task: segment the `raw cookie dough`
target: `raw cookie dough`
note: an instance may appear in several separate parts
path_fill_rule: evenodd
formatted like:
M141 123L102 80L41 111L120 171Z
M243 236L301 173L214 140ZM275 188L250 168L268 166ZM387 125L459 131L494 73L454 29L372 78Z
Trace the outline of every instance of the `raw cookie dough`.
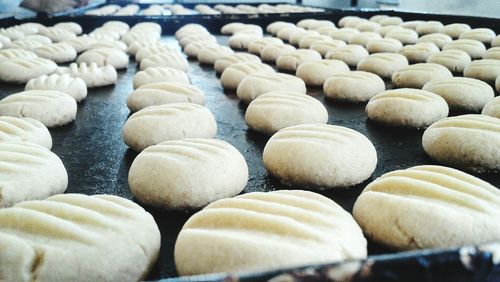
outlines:
M391 78L393 73L402 69L409 65L408 61L406 57L400 54L394 53L375 53L359 61L357 68L359 70L374 73L378 75L383 78Z
M248 103L259 96L266 93L276 91L281 91L301 93L305 94L307 90L304 81L296 76L280 73L270 73L268 74L256 74L250 75L243 79L238 86L237 91L237 95L243 102Z
M369 55L368 51L363 47L359 45L347 45L328 52L325 57L327 59L334 59L343 61L350 66L355 66L364 58L368 57Z
M78 77L84 80L88 88L99 87L114 84L117 79L117 74L116 70L113 66L109 65L104 66L100 67L93 63L89 65L83 63L79 64L73 63L68 67L59 67L56 71L56 73L61 74L68 74L73 77Z
M219 58L216 62L215 60L214 69L217 73L222 73L226 68L234 64L241 63L261 63L261 62L260 58L252 54L244 53L236 53L229 55Z
M352 72L337 73L326 80L323 87L323 91L326 97L336 100L355 102L365 102L367 101L377 94L385 91L385 83L380 77L373 73L361 71L350 71Z
M247 49L248 52L253 54L260 55L263 48L270 45L283 45L284 43L281 39L277 38L269 37L266 37L259 39L249 43Z
M466 39L459 39L448 43L444 45L442 49L443 51L448 50L461 50L466 52L473 59L478 59L482 57L486 51L486 48L484 44L476 40Z
M78 37L76 35L76 34L72 32L62 28L54 27L48 27L40 32L40 34L45 36L49 38L54 42L58 42Z
M384 38L380 39L376 39L369 41L366 47L366 48L369 53L382 53L386 52L390 53L394 53L401 49L403 45L400 41L392 38Z
M140 63L141 61L147 57L161 53L172 53L172 52L176 53L178 50L177 48L164 44L159 44L155 45L139 48L135 55L135 58L136 62Z
M471 28L468 24L460 23L452 23L454 24L449 24L444 26L441 30L440 32L446 34L452 38L454 38L455 39L460 37L460 35L467 31L471 30Z
M28 50L18 49L3 49L5 50L0 50L0 63L3 62L14 59L33 59L37 57L37 55L33 52Z
M220 79L222 86L226 89L232 89L236 90L241 81L246 77L253 74L270 74L275 72L269 65L261 63L249 62L251 63L239 63L233 64L226 68L222 74Z
M202 41L198 41L189 44L184 47L184 53L191 59L197 59L198 53L203 49L210 46L218 46L218 44L216 43L206 42Z
M451 37L445 34L439 33L431 33L433 34L428 34L420 37L417 42L419 43L426 42L430 42L434 43L437 47L441 49L447 44L453 41Z
M11 142L29 142L37 144L50 150L52 147L52 140L51 135L47 128L40 122L34 119L25 117L21 118L14 117L8 116L0 116L0 143Z
M427 61L429 63L433 63L442 65L446 67L451 71L457 73L462 73L467 66L471 63L471 57L464 51L456 49L448 49L450 50L445 50L439 53L434 54L429 57Z
M229 48L229 47L217 45L211 46L213 45L210 45L205 48L199 50L197 57L198 62L201 64L206 64L213 65L218 59L223 57L234 53L234 51Z
M388 32L385 36L385 38L390 38L395 39L399 41L404 45L409 44L413 44L417 43L419 37L418 36L417 32L413 31L415 30L409 29L404 28L402 29L395 29L391 31Z
M347 44L343 41L337 40L331 40L333 41L323 42L317 42L312 44L309 48L310 49L315 50L320 53L322 57L325 57L328 52L333 51L341 47L347 46L345 45Z
M425 83L435 79L449 78L453 77L452 73L445 67L441 65L432 63L417 63L419 64L410 65L400 70L393 73L392 78L392 83L397 87L417 88L421 89Z
M86 98L87 94L87 87L84 81L80 78L76 77L72 77L68 74L52 74L48 76L46 74L35 79L30 80L25 87L25 90L54 90L62 92L67 94L74 98L78 102Z
M479 41L485 44L490 44L492 41L496 36L495 32L491 29L487 28L477 28L467 31L463 32L460 36L459 38L462 39L470 39Z
M46 59L36 57L38 58L23 58L7 60L0 63L0 80L5 82L14 83L27 83L30 79L49 74L56 70L57 66L53 61Z
M186 73L180 70L174 68L166 67L149 67L144 70L137 72L134 76L133 81L133 85L134 89L136 89L143 85L151 83L160 82L176 82L190 84L189 78Z
M342 61L338 60L320 60L322 61L311 62L302 64L298 67L296 72L296 76L300 78L309 86L322 86L328 78L335 74L342 72L349 72L350 70L348 65Z
M242 34L236 34L232 36L228 39L228 45L233 49L242 50L246 50L251 42L253 42L262 39L262 37L257 35L241 33Z
M498 118L500 119L500 96L498 96L492 100L488 102L482 110L481 114Z
M288 44L284 44L282 45L268 45L263 48L260 55L261 59L265 62L269 62L276 63L276 61L280 55L290 52L294 51L297 49L293 46Z
M437 21L427 21L417 25L416 30L416 31L419 35L420 36L433 33L439 33L442 29L444 25L441 22Z
M483 59L477 60L471 62L465 69L463 73L465 77L469 77L479 79L489 83L494 84L497 77L500 76L500 60L488 59Z

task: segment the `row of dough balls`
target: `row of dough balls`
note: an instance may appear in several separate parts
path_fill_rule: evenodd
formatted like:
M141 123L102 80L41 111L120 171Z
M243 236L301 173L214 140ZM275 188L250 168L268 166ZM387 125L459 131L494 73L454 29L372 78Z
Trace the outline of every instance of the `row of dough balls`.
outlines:
M154 4L147 7L141 9L139 5L135 4L129 4L125 6L121 7L122 6L111 4L113 5L107 5L94 9L89 10L85 12L85 15L96 16L132 16L136 15L149 16L174 15L187 15L196 13L192 9L188 9L179 4L171 5L164 5Z

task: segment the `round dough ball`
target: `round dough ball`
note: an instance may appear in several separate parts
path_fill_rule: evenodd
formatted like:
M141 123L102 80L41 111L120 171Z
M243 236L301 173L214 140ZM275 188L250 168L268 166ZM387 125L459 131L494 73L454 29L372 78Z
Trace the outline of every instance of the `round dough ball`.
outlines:
M410 29L402 28L404 29L395 29L391 31L388 32L385 36L385 38L391 38L395 39L399 41L404 45L409 44L415 44L418 40L418 35L414 30Z
M419 249L454 248L461 246L477 245L500 240L500 231L499 206L500 194L497 188L482 180L466 173L448 167L425 165L412 167L408 169L392 171L383 175L368 185L363 191L354 204L353 215L364 231L372 240L399 251Z
M333 41L323 42L316 42L310 45L309 49L315 50L316 51L320 53L322 57L325 57L328 52L333 51L341 47L347 46L345 45L347 44L343 41L337 40L331 40Z
M385 83L380 77L372 73L361 71L350 71L352 72L339 73L332 76L326 80L323 87L323 91L326 97L337 100L352 102L365 102L369 100L378 93L385 91Z
M322 86L329 77L340 72L349 72L349 66L342 61L338 60L321 60L321 61L305 63L301 64L297 69L296 76L300 78L309 86Z
M407 45L398 50L398 52L406 57L410 63L419 63L426 62L431 55L435 54L440 53L439 49L434 43L428 42L424 42L411 45Z
M398 40L391 38L381 38L383 39L378 39L372 40L368 42L366 48L369 53L382 53L386 52L390 53L394 53L396 52L403 47L402 43Z
M416 27L416 31L420 36L433 33L438 33L441 31L444 26L441 22L437 21L427 21L420 24Z
M214 65L214 69L217 73L221 73L228 67L234 64L241 63L261 63L261 62L260 58L252 54L244 53L233 53L235 54L228 55L220 58L216 61Z
M369 41L376 39L381 39L381 37L378 33L372 32L361 32L356 34L355 34L350 38L349 43L350 44L355 44L360 45L364 47L366 47Z
M476 40L466 39L458 39L444 45L442 49L443 51L448 50L461 50L466 52L473 59L478 59L482 57L486 51L486 48L484 44Z
M261 59L265 62L270 62L275 63L279 56L285 53L286 53L297 50L294 46L288 44L284 44L282 45L268 45L264 47L261 51L260 55Z
M261 36L256 35L252 34L240 33L234 35L230 37L228 41L228 45L233 49L244 50L246 50L251 42L256 41L262 38Z
M497 97L493 99L486 104L482 110L481 114L498 118L500 119L500 96L497 96Z
M307 90L304 81L296 76L280 73L270 73L268 74L258 74L250 75L243 79L238 86L237 91L237 95L243 102L248 103L259 96L266 93L276 91L280 91L301 93L305 94Z
M464 76L479 79L489 83L495 83L495 79L500 75L500 60L488 59L483 59L481 60L477 60L473 61L465 68L464 72Z
M486 28L476 28L468 31L466 31L461 34L459 38L462 39L470 39L479 41L485 44L490 44L493 39L494 39L496 35L494 31L492 29Z
M453 77L452 73L445 67L441 65L437 64L429 63L420 63L418 64L410 65L400 70L393 73L392 78L392 83L397 87L419 88L420 89L428 82L435 79L449 78Z
M76 58L77 54L76 50L68 43L61 42L59 43L55 43L36 48L35 47L34 51L37 55L43 58L49 59L57 63L63 63L72 61Z
M131 112L135 112L147 107L172 103L193 103L201 105L205 105L205 95L200 89L192 85L183 83L173 82L157 82L143 85L130 94L127 98L127 105Z
M180 53L176 52L169 53L161 53L147 57L142 60L140 64L140 70L144 70L149 67L169 67L177 69L186 72L188 71L189 65L187 61Z
M84 81L77 77L72 77L67 74L59 75L61 74L52 74L48 76L46 74L35 79L31 79L25 86L25 90L53 90L62 92L67 94L74 98L78 102L86 98L87 94L87 87Z
M408 61L406 57L400 54L394 53L376 53L370 55L359 62L356 69L363 71L374 73L383 78L391 78L393 73L402 69L409 65Z
M446 67L451 71L457 73L462 73L467 66L471 63L471 58L465 51L459 50L449 49L451 50L446 50L439 53L436 53L430 56L427 61L429 63L433 63L442 65Z
M300 190L280 190L282 191L246 193L233 198L216 201L191 217L184 225L177 238L174 253L177 272L181 275L191 275L221 272L256 271L339 261L365 258L367 254L367 243L359 227L350 214L333 201L319 194Z
M125 123L123 129L123 137L126 144L134 150L139 152L150 146L158 144L164 141L175 140L179 140L187 138L211 138L215 137L217 129L217 125L214 117L208 109L200 105L189 103L173 103L156 106L147 107L131 115Z
M221 140L212 139L190 138L181 140L168 141L148 147L135 158L130 168L128 179L131 192L142 203L160 208L180 210L201 208L210 203L219 199L232 197L240 193L246 186L248 179L248 169L245 159L237 149L228 143Z
M183 50L188 57L189 58L193 59L197 59L198 53L203 49L210 46L218 46L218 44L213 42L197 41L195 42L190 43L184 47L184 50Z
M366 110L367 114L370 119L387 125L396 126L420 128L424 128L439 120L447 117L449 110L447 103L443 98L436 94L424 90L405 88L388 90L378 94L371 99L366 106Z
M261 63L255 63L241 63L233 64L226 68L222 74L220 79L222 86L226 89L236 89L242 80L246 77L253 74L267 74L274 73L274 71L269 65Z
M469 114L443 119L431 125L424 133L422 139L422 144L425 151L429 156L438 162L478 172L491 171L496 172L500 171L500 119L484 115L479 115Z
M360 32L356 29L352 28L340 28L340 29L333 31L329 34L330 37L336 40L340 40L345 42L347 43L354 35L359 33Z
M344 62L350 66L355 66L364 58L368 57L369 55L368 51L363 47L359 45L346 45L346 46L338 48L335 50L328 52L325 57L327 59L331 59L340 60Z
M449 24L444 26L441 30L440 32L446 34L452 38L454 38L455 39L460 37L460 35L467 31L471 30L471 28L468 24L460 23L452 23L454 24Z
M284 43L281 39L277 38L269 37L265 37L260 39L259 39L249 43L248 46L247 50L248 52L253 54L260 55L263 48L269 45L283 45Z
M277 58L276 63L277 67L281 70L288 71L294 71L294 73L299 66L304 63L310 62L321 61L322 59L321 55L317 51L308 49L299 49L282 54Z
M203 48L198 52L197 59L200 64L207 64L212 65L219 59L223 57L234 53L234 51L227 47L225 46L215 45L213 46L208 46L205 48Z
M333 188L349 187L360 183L369 178L376 168L377 160L377 153L372 143L362 134L354 130L345 127L321 124L308 124L288 127L279 131L271 137L264 148L263 159L265 168L284 183L289 185L328 189Z
M449 36L445 34L439 33L431 33L433 34L428 34L420 37L417 42L419 43L428 42L434 43L439 49L441 49L447 44L453 41L453 39Z
M47 75L51 73L56 70L57 66L53 61L47 59L41 58L20 58L18 59L13 59L0 62L0 80L5 82L14 83L26 83L31 79L36 78L43 75Z
M328 114L326 108L317 100L303 93L297 92L276 91L268 92L259 96L249 104L245 114L245 119L248 126L252 129L268 135L271 135L284 128L302 124L319 123L326 124L328 121Z
M47 127L54 127L66 124L74 120L77 112L77 105L75 99L67 94L58 91L50 90L30 90L22 92L9 95L0 101L0 115L7 116L32 118L39 121Z
M133 78L133 85L134 89L136 89L143 85L151 83L160 82L173 82L189 84L190 82L189 78L186 73L180 70L168 67L149 67L142 71L136 73Z
M440 79L432 80L424 85L423 90L429 91L439 95L445 99L451 110L468 111L477 112L483 109L486 104L494 98L494 92L491 86L486 83L476 79L460 77L454 77L452 78Z
M3 143L8 142L12 143L17 142L29 142L37 144L50 150L52 147L52 140L51 135L47 128L40 122L34 119L25 117L20 118L8 116L0 116L0 142Z
M100 67L93 63L89 65L82 63L80 65L73 63L68 67L59 67L56 71L56 73L61 74L68 74L73 77L78 77L84 80L88 88L99 87L114 84L117 79L117 74L116 70L113 66L109 65L104 66Z

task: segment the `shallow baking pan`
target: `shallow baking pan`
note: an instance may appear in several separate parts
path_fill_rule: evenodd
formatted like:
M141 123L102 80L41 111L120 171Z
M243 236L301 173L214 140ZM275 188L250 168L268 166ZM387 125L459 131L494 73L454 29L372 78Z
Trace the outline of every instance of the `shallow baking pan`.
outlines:
M176 212L145 207L153 215L161 230L162 244L160 255L147 280L171 279L181 281L265 281L276 278L272 281L320 281L324 280L341 281L500 281L500 244L493 244L442 250L437 249L398 253L369 241L369 256L368 260L343 262L272 271L225 275L219 274L178 279L174 264L173 251L176 237L183 224L195 212ZM127 70L119 71L117 85L89 90L88 98L79 104L76 120L70 124L50 130L53 138L53 150L62 160L68 170L69 178L68 193L101 194L106 193L133 199L128 186L127 178L130 165L137 154L124 145L121 134L122 127L130 113L125 103L127 95L132 92L132 79L137 69L136 63L132 60ZM325 99L321 89L310 89L307 93L323 103L329 111L329 123L349 127L366 135L375 145L378 155L378 166L372 177L363 183L348 189L316 191L334 200L350 212L354 202L365 186L383 173L422 164L437 164L424 153L421 144L422 130L396 128L379 125L368 120L364 110L364 104L353 104L334 102ZM189 77L194 85L204 90L206 97L206 105L215 115L218 125L217 137L234 145L246 158L251 173L245 192L291 189L266 172L262 163L262 151L269 137L248 129L244 119L245 105L239 101L234 92L225 92L212 68L200 65L195 61L190 61ZM142 21L154 21L162 24L164 35L162 40L175 43L172 34L181 26L190 22L199 22L216 35L224 24L236 21L257 24L263 27L274 21L281 20L295 22L305 18L310 18L312 14L270 14L264 15L141 17L112 17L64 16L29 20L48 25L63 21L76 21L88 32L109 20L122 20L132 25ZM405 20L438 20L444 23L460 22L467 23L474 27L489 27L500 33L500 19L386 11L372 11L347 10L315 13L314 18L331 20L336 23L342 16L353 15L368 17L377 14L400 16ZM14 85L0 84L0 98L23 90L24 85ZM475 175L500 188L500 174L475 174ZM22 23L11 18L0 20L0 27ZM227 42L227 36L217 36L221 44ZM388 81L388 88L392 87Z

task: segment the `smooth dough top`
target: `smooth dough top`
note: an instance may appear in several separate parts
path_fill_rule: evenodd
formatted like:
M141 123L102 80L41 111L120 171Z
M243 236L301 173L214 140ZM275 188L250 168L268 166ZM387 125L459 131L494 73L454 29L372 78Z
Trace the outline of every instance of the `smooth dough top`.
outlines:
M421 36L422 35L433 33L437 33L440 32L444 25L441 22L437 21L427 21L418 25L416 28L417 33Z
M461 39L470 39L479 41L483 43L488 44L494 39L496 35L494 31L492 29L486 28L476 28L468 31L464 31L459 37Z
M374 73L382 77L386 78L390 78L394 72L398 71L403 68L409 66L408 60L405 56L395 53L377 53L367 56L369 57L363 58L358 64L356 69L360 70Z
M445 25L441 30L440 32L448 35L453 38L459 38L460 35L467 31L471 30L471 28L468 24L460 23L453 23L451 24Z
M0 142L31 142L37 144L46 148L50 150L52 147L52 140L51 135L47 128L40 122L34 119L25 117L21 118L14 117L8 116L0 116Z
M175 245L175 262L177 270L181 275L189 275L219 272L249 271L335 261L364 258L367 254L367 243L359 227L348 213L333 201L316 193L299 190L283 190L266 193L260 192L249 193L228 199L216 201L191 217L185 224L180 232Z

